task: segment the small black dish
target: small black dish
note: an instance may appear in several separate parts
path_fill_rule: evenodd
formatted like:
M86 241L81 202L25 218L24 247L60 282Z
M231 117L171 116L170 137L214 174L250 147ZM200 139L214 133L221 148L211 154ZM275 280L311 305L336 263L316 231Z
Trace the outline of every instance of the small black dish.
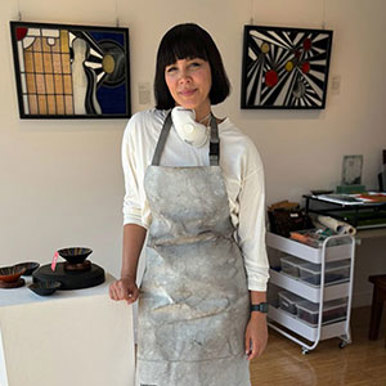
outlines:
M14 267L19 268L25 268L26 270L23 274L23 276L28 276L32 275L33 271L35 271L38 267L39 269L40 264L36 262L23 262L25 263L20 263L15 265Z
M61 283L58 281L39 281L29 285L28 288L32 291L41 296L47 296L53 294L55 291L61 287Z
M79 264L84 262L89 255L93 252L90 248L78 247L72 247L68 248L64 248L57 251L60 256L66 260L71 264Z

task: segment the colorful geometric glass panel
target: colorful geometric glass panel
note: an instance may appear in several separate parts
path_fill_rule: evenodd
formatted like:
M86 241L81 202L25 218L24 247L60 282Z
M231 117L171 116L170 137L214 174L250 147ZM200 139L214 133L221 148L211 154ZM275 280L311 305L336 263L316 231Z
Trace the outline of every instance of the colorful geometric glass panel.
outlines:
M130 93L129 40L128 29L119 28L94 27L15 22L11 22L11 32L14 56L16 81L18 92L20 118L54 118L58 119L67 118L129 118L131 113Z

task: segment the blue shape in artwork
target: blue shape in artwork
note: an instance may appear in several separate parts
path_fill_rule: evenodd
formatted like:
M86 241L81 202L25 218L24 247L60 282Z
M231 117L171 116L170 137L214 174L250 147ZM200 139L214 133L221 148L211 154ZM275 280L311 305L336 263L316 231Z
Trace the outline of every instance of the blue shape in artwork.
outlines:
M105 32L93 32L89 31L89 34L98 42L102 40L111 40L115 41L121 45L122 47L124 44L124 35L123 33Z
M126 87L123 83L123 85L116 87L112 88L104 87L102 86L98 88L97 93L97 98L102 110L103 114L127 114L126 103Z

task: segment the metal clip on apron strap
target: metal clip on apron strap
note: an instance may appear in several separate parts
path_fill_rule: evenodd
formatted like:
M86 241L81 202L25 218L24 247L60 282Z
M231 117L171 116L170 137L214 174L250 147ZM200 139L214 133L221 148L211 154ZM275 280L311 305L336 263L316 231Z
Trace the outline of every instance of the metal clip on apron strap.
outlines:
M218 128L216 118L211 114L210 120L211 132L211 136L209 150L209 157L211 166L215 166L219 165L219 156L220 148L219 143ZM167 116L164 122L162 129L153 157L151 165L159 166L160 162L161 156L169 134L172 125L171 110Z

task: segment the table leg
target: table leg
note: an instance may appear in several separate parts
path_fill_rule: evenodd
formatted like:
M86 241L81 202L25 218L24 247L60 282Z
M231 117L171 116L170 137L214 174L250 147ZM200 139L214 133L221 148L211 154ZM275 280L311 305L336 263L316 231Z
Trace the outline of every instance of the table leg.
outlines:
M380 289L375 286L374 286L372 303L371 312L370 326L369 331L369 340L376 340L378 337L380 324L382 313L384 300L380 292Z

